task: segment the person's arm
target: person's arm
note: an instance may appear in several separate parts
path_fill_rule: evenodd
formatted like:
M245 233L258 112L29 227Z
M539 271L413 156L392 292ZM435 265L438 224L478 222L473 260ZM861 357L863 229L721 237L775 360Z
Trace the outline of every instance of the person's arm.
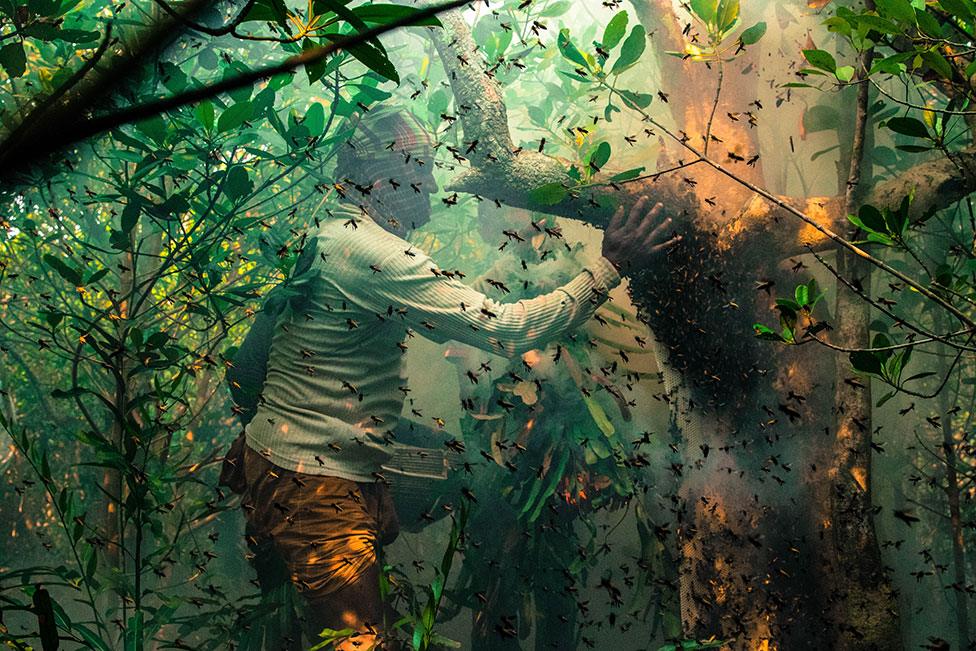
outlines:
M542 346L584 323L607 297L607 293L620 282L620 276L606 259L600 258L563 286L547 294L511 303L499 302L443 273L428 256L414 251L409 255L398 249L374 265L381 270L367 277L358 298L363 306L377 313L400 310L391 318L401 318L419 334L438 342L456 340L487 351L511 357Z
M346 268L351 274L352 286L344 288L360 305L378 314L390 314L391 318L401 318L419 333L438 342L455 340L510 357L542 346L584 323L607 297L608 292L620 282L619 268L642 262L668 248L677 238L670 238L666 232L671 219L660 220L661 204L646 212L647 197L642 197L625 216L623 209L617 211L608 225L603 244L604 256L589 265L570 282L548 294L512 303L499 302L447 275L427 256L411 248L402 240L374 226L375 230L360 231L352 238Z
M271 341L273 337L276 315L262 310L255 314L249 331L233 359L233 366L227 370L226 377L234 403L241 409L239 416L242 425L246 425L252 420L258 409L260 395L265 383Z

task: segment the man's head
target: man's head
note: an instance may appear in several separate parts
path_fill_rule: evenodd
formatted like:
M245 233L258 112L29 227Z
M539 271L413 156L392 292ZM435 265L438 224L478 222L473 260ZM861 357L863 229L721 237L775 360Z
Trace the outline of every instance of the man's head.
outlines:
M433 150L431 138L417 119L406 110L374 109L361 116L348 143L341 146L337 159L336 176L339 181L353 184L346 190L349 196L360 201L370 209L380 225L402 237L430 220L430 195L438 189L433 174Z

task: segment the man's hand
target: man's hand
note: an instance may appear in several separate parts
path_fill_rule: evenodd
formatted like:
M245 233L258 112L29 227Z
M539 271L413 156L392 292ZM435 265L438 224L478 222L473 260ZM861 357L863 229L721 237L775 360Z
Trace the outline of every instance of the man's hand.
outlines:
M607 259L622 273L640 266L681 239L681 236L670 237L667 230L672 221L670 217L661 219L662 203L657 203L648 211L649 197L645 195L638 200L626 215L623 207L618 208L606 229L603 242L603 256Z

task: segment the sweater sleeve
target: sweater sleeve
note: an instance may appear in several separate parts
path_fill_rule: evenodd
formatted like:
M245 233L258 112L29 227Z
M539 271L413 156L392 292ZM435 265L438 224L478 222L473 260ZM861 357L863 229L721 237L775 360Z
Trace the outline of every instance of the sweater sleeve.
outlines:
M542 346L585 323L606 299L608 292L620 282L620 276L606 258L597 259L566 284L547 294L511 303L498 302L440 270L428 256L416 251L406 252L400 247L375 266L366 278L359 296L363 307L378 313L398 310L400 317L420 334L437 342L456 340L490 352L511 357Z

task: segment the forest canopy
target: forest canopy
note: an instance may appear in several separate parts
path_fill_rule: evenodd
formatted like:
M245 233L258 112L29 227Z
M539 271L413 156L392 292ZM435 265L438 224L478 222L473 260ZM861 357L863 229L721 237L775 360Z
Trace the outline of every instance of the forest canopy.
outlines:
M491 354L417 330L404 341L403 415L397 437L445 461L445 478L391 484L402 534L384 553L379 590L396 613L388 631L404 648L541 649L969 649L976 644L969 611L974 593L976 339L976 106L976 4L970 0L688 0L485 0L444 4L347 0L0 0L0 472L5 488L0 506L9 533L0 544L0 640L11 649L184 649L339 648L360 631L331 629L303 641L304 604L284 571L272 588L256 576L241 501L218 478L247 411L238 394L242 342L263 314L305 320L309 248L340 205L371 194L338 166L358 126L385 114L407 115L432 142L431 220L408 233L408 248L431 256L436 274L473 286L497 303L525 302L563 287L600 257L602 232L647 196L670 218L668 252L620 266L624 282L584 325L521 355Z

